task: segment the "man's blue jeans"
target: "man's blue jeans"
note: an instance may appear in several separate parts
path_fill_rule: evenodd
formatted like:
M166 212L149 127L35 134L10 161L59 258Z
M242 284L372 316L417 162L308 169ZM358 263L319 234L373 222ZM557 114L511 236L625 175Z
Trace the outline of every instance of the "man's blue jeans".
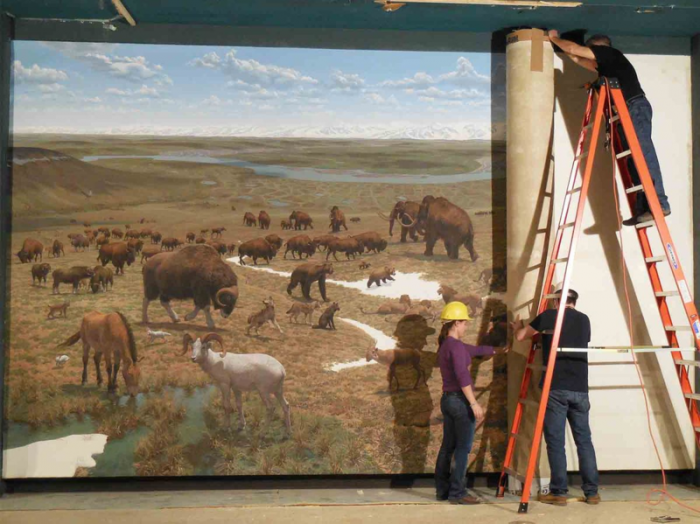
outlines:
M461 394L442 395L441 402L441 409L444 419L442 444L438 456L435 470L436 492L439 498L447 497L451 500L457 500L463 498L466 494L466 471L468 463L468 456L472 447L476 425L475 415L465 396ZM454 454L455 466L451 471L451 461Z
M544 433L551 472L550 493L554 495L564 495L568 492L567 485L567 465L565 447L565 436L566 420L569 422L576 446L579 462L579 467L583 482L582 487L585 496L592 496L598 494L598 473L595 453L592 442L589 421L590 404L588 393L563 390L551 390L549 397L544 422Z
M645 95L627 102L630 115L632 121L659 200L662 210L670 210L670 205L664 189L660 165L652 139L652 123L653 109ZM640 215L650 210L645 194L637 191L635 215ZM635 185L640 184L639 174L630 155L627 160L628 169ZM628 148L626 137L621 133L624 150Z

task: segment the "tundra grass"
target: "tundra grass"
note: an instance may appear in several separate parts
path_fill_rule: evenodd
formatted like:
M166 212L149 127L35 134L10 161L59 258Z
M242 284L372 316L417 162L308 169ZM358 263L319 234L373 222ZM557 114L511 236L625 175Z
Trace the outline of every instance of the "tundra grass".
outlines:
M293 301L302 299L299 287L288 298L286 278L236 265L241 297L234 312L227 320L214 313L216 331L224 338L227 352L271 354L286 368L285 395L292 408L292 435L284 437L279 405L269 422L256 394L247 394L243 405L250 429L231 433L225 428L218 389L197 409L203 417L201 442L182 444L161 428L164 441L143 440L140 463L144 473L206 471L260 474L266 472L295 474L344 472L389 473L432 471L442 435L440 407L441 377L435 366L436 334L428 337L422 360L428 383L413 391L414 369L399 369L400 390L389 392L385 368L377 363L336 373L326 370L333 363L360 360L372 339L355 327L336 319L337 331L313 330L308 325L290 323L285 314ZM57 237L66 244L66 257L44 259L53 269L96 264L97 251L74 252L65 235L83 230L82 223L155 228L164 235L183 237L186 232L225 225L223 242L230 243L276 233L286 240L297 232L281 231L278 223L295 208L307 210L315 220L311 236L327 232L328 207L339 202L347 217L359 216L360 224L348 222L349 234L378 230L390 243L380 255L365 255L356 260L335 262L333 279L353 281L365 279L368 272L357 267L362 259L375 268L390 264L402 272L422 272L424 279L448 284L460 292L484 296L490 288L478 279L483 270L502 263L505 257L504 232L491 215L476 215L475 210L491 208L491 183L474 182L442 186L351 184L294 181L245 175L224 169L215 172L196 164L119 160L100 163L105 166L143 175L144 185L156 201L143 202L144 189L132 188L134 199L118 200L101 209L81 209L77 200L63 213L19 216L13 223L12 252L18 251L24 238L33 237L48 245ZM168 331L173 336L150 343L141 316L143 289L140 262L125 268L125 276L115 276L114 289L94 294L82 288L76 296L65 285L53 296L50 285L31 285L31 264L20 264L16 256L9 257L10 307L6 418L12 423L29 423L36 431L64 424L69 417L89 415L111 440L131 434L138 425L157 426L156 419L142 411L151 398L165 397L175 388L182 388L187 395L212 384L210 377L181 350L184 333L200 336L209 332L202 314L190 322L182 317L193 308L192 302L172 302L182 321L174 325L158 302L150 304L150 328ZM441 242L436 246L434 258L423 257L424 242L399 243L399 227L390 238L387 223L377 216L377 205L387 214L399 196L419 201L425 194L444 195L471 213L476 233L475 246L481 257L473 264L462 248L459 261L448 260ZM105 313L117 310L125 314L134 332L141 368L140 390L149 400L137 399L138 408L130 407L120 370L116 395L107 393L103 359L103 384L98 387L92 354L88 362L88 383L82 386L82 343L64 349L56 346L78 331L83 314L96 310ZM505 366L500 357L480 362L472 368L478 395L487 412L487 422L477 431L471 465L481 471L498 471L505 447L501 434L506 428ZM336 317L353 318L391 335L400 316L366 315L388 300L329 284L328 298L341 304ZM169 201L171 189L149 185L148 174L165 172L175 180L217 176L219 187L200 186L190 199ZM245 336L248 316L263 308L262 299L272 295L283 334L264 326L258 336ZM268 210L273 217L270 231L241 226L244 211ZM47 320L48 305L70 301L67 317ZM301 262L277 256L269 267L289 273ZM486 326L481 315L470 326L465 341L476 342ZM153 449L174 449L163 465L150 460ZM71 358L63 367L55 368L55 357L64 353ZM155 152L153 144L135 142L136 147ZM271 198L290 204L285 207L270 206ZM326 256L318 252L310 261L321 262ZM312 298L320 299L317 285L312 286ZM62 151L58 141L50 146Z

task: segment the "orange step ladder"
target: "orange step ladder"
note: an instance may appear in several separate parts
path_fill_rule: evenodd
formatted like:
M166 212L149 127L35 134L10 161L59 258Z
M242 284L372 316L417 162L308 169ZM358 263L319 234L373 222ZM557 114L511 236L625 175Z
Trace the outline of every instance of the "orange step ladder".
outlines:
M700 351L700 320L667 225L625 101L618 80L611 78L601 78L596 88L590 87L582 126L557 228L553 249L547 264L547 275L539 301L538 314L546 310L548 300L558 298L559 294L550 293L556 268L560 264L565 264L560 296L566 297L569 292L578 238L581 230L585 205L588 194L599 136L604 125L611 131L613 149L628 203L633 211L637 194L643 191L647 198L653 219L636 225L636 231L663 326L671 353L695 433L696 444L700 446L700 415L695 401L700 399L700 395L693 391L688 372L690 366L700 367L700 361L683 359L677 337L679 331L693 331L695 351ZM550 351L548 362L542 367L545 375L540 401L527 399L528 388L534 369L539 368L534 362L537 347L533 340L528 356L496 496L503 498L509 475L522 481L522 494L518 513L527 513L531 487L533 481L556 358L557 350ZM525 409L537 409L537 416L525 476L520 475L513 468L513 460ZM673 324L667 300L675 297L682 301L687 319L681 324ZM552 348L559 348L566 301L561 299L552 336ZM662 287L657 264L668 262L675 282L675 289L668 290ZM663 254L653 254L647 231L656 227L664 249ZM627 165L627 158L630 154L639 174L640 184L634 186ZM569 228L573 228L566 254L561 253L564 236ZM623 151L618 125L622 127L629 149ZM578 196L574 219L569 217L573 202ZM579 178L581 162L586 159L583 175ZM586 149L588 131L592 133Z

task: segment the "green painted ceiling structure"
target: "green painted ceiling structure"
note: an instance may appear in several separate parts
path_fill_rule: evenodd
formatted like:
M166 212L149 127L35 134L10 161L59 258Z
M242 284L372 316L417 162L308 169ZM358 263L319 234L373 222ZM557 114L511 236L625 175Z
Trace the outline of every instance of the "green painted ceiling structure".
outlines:
M504 28L534 26L568 31L580 29L626 36L646 36L689 37L700 32L700 0L581 0L583 5L573 8L540 7L533 9L508 6L409 4L395 12L385 12L371 0L122 0L139 25L183 25L241 27L271 27L291 29L346 29L424 31L494 32ZM53 20L103 20L113 18L117 14L111 0L0 0L0 10L11 14L16 21Z

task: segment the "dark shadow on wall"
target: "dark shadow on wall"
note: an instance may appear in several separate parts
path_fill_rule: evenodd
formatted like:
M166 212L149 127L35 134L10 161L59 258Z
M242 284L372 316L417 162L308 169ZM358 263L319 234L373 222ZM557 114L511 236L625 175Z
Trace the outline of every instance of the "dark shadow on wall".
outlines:
M501 274L503 278L492 278L490 284L490 292L504 293L507 289L506 274L507 239L506 216L506 143L505 139L506 117L506 60L505 47L506 37L510 30L503 30L492 34L491 46L491 173L492 245L492 259L493 275Z
M599 236L605 256L600 262L600 269L612 272L615 285L615 295L624 314L628 326L630 321L625 293L623 275L627 280L634 341L635 345L651 344L651 338L641 311L640 300L654 300L651 295L639 297L635 291L635 287L646 286L645 282L631 282L627 268L622 259L617 234L619 230L616 213L618 205L614 197L612 160L601 139L597 145L594 168L589 189L589 205L595 224L583 230L583 234ZM576 146L581 129L581 124L585 108L587 92L580 86L595 78L594 74L581 68L565 57L563 71L555 70L555 94L572 149ZM650 403L650 409L655 413L675 413L664 381L656 354L647 353L637 356ZM665 425L659 428L659 434L665 450L676 455L675 460L682 463L691 461L685 446L680 426L676 416L663 418ZM605 338L595 334L607 330L616 332L625 330L626 326L592 326L596 341ZM621 210L624 219L631 214L625 203ZM630 263L642 263L642 260L631 260ZM626 245L626 253L632 252ZM609 393L615 395L614 389Z

